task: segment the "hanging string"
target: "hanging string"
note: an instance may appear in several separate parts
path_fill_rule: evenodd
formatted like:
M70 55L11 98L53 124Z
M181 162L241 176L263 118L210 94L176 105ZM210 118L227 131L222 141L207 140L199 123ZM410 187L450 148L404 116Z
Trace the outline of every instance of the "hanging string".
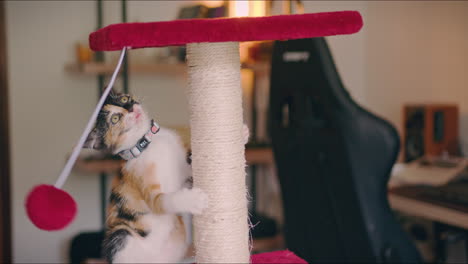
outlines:
M120 69L128 47L124 47L121 52L119 60L108 85L102 94L100 99L96 107L87 124L87 125L80 138L77 145L74 147L73 151L68 160L57 180L54 186L57 188L61 189L69 175L78 156L89 134L93 128L94 124L99 113L103 105L105 100L110 92L115 82L117 76Z

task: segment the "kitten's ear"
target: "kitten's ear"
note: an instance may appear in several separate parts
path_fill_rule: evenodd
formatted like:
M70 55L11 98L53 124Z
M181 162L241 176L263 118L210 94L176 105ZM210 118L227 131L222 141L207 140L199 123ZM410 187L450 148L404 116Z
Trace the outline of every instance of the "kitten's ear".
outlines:
M83 146L83 148L87 148L100 150L104 148L103 138L100 136L96 129L93 129L89 134Z
M116 96L117 94L114 89L115 88L111 88L110 93L109 91L109 96Z
M110 104L114 101L113 100L117 95L117 94L114 90L114 88L112 88L109 93L106 99L104 104L107 105L105 104Z

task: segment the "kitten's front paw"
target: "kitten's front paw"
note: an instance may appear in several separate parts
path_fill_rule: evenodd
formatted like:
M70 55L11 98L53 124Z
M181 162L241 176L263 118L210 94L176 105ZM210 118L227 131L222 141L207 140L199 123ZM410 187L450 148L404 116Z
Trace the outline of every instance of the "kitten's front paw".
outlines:
M178 209L177 211L191 213L196 215L202 213L204 209L206 209L208 205L208 197L205 192L200 189L196 188L188 189L184 188L178 192L175 198Z
M191 191L189 200L191 204L189 210L189 212L195 215L201 214L205 208L206 209L208 206L208 195L202 190L198 188L193 188L189 191Z

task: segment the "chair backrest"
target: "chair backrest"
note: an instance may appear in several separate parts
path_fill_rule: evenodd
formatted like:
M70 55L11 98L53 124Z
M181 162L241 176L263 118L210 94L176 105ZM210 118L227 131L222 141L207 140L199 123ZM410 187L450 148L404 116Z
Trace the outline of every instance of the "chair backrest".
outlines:
M312 263L318 263L330 261L345 262L419 262L420 258L416 249L393 215L387 199L387 183L391 169L396 159L399 148L399 137L393 126L359 106L350 96L343 86L325 40L321 38L287 41L279 41L275 43L272 61L269 121L269 128L282 191L285 216L285 237L288 248Z

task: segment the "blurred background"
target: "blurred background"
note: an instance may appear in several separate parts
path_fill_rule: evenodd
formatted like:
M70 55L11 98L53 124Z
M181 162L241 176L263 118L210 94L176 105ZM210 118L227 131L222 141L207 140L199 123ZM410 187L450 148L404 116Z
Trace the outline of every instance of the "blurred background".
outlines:
M79 205L79 213L73 224L61 232L44 232L34 227L25 215L24 197L35 184L54 182L96 104L100 90L107 81L117 59L119 52L91 53L87 43L88 34L103 26L124 21L143 22L206 17L279 15L289 13L358 10L364 19L364 28L358 34L326 38L341 80L353 99L365 109L388 121L396 128L402 143L397 165L390 181L399 187L403 181L420 185L421 174L437 174L433 180L422 179L425 187L432 180L437 186L444 185L463 171L468 150L468 2L460 1L305 1L296 5L295 1L5 1L0 3L2 10L1 74L2 148L1 248L0 255L5 262L26 263L68 263L72 238L83 232L97 232L103 229L103 214L109 182L120 163L100 163L84 155L65 186ZM265 251L288 247L282 233L284 222L282 198L271 147L271 139L267 127L272 42L242 44L241 48L245 119L253 135L248 147L247 160L250 165L248 182L254 197L251 209L265 227L259 231L256 251ZM140 98L148 111L160 124L179 130L189 147L189 119L185 93L186 79L183 47L132 50L129 54L128 73L119 78L118 89L129 92ZM444 211L423 208L421 213L407 214L417 210L417 204L409 209L403 205L395 216L406 229L425 260L429 262L466 261L467 225L441 219L440 214L446 214L468 224L468 199ZM409 163L427 155L434 157L442 156L452 171L408 171ZM451 135L450 142L435 150L429 141L419 139L427 130ZM416 125L434 112L440 113L428 127ZM306 203L296 205L312 211Z

